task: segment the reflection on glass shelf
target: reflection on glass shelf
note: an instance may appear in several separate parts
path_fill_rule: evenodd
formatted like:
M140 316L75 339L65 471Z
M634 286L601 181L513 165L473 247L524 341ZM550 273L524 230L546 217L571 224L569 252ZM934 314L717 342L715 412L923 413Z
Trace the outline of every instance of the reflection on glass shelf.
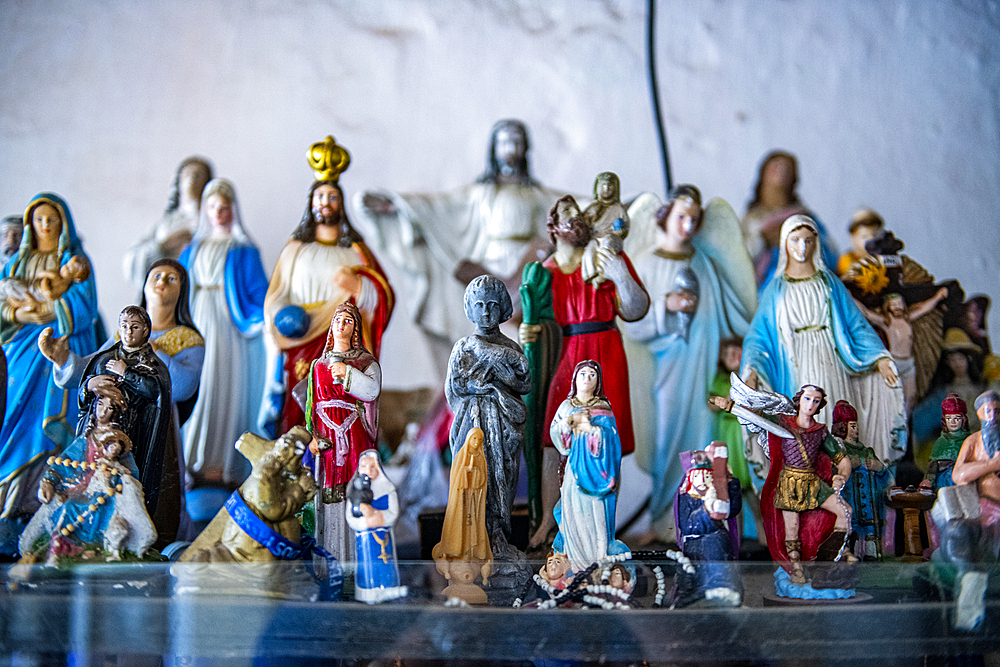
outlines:
M40 653L123 654L139 651L149 655L241 658L292 656L321 658L510 660L701 661L817 659L895 661L912 665L924 655L977 654L1000 651L1000 606L996 571L989 573L984 620L974 632L954 629L955 602L950 599L948 573L926 564L861 564L857 600L822 603L774 600L774 563L746 562L718 565L736 568L744 586L742 607L717 607L704 600L681 609L669 609L669 591L663 608L655 608L656 578L640 567L627 609L550 609L449 605L440 593L448 583L429 562L402 562L400 575L411 593L404 599L373 606L353 601L352 567L347 564L342 602L311 601L279 587L239 586L241 566L215 566L198 577L179 573L176 565L107 565L78 567L69 572L33 567L26 580L14 581L9 568L2 571L7 587L0 596L0 644L5 654ZM266 570L277 581L294 581L298 576L295 563L277 563ZM663 563L668 589L674 578L673 567Z

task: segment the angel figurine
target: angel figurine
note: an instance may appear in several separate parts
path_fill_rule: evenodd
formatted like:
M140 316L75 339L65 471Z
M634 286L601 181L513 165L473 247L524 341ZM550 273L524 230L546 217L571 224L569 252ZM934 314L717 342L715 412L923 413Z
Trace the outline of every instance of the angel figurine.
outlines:
M746 335L757 302L750 259L740 240L738 220L732 208L722 199L714 199L703 209L700 191L692 185L681 185L672 190L669 201L655 213L655 227L646 215L634 215L632 236L644 236L656 242L636 259L636 270L650 295L651 307L642 319L625 324L626 335L647 347L648 354L630 354L630 363L639 361L632 387L637 406L634 414L656 414L655 434L636 438L638 448L647 442L655 444L639 454L638 463L653 476L653 487L650 508L654 531L647 537L665 536L669 507L683 475L677 455L691 443L711 441L713 419L706 402L710 394L717 369L721 340ZM643 372L652 356L656 370ZM651 237L647 227L653 227L657 233Z
M762 493L761 506L768 546L774 560L782 565L776 576L780 594L785 584L805 588L806 581L802 561L846 559L848 563L858 560L845 548L851 523L849 506L839 494L851 473L851 463L836 440L829 434L825 425L814 418L826 404L826 391L816 385L804 385L791 400L780 394L752 390L733 373L730 397L714 397L711 402L719 408L732 412L749 431L760 434L766 431L771 467ZM797 597L806 597L809 592L797 590L788 593ZM776 415L777 423L757 414ZM819 588L818 582L813 581L812 588Z

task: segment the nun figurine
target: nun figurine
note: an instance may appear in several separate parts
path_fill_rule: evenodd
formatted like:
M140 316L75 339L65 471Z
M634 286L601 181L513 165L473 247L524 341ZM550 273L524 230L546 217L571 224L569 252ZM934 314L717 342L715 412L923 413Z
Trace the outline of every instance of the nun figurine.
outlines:
M355 600L373 604L402 597L407 594L407 586L400 586L400 577L394 550L393 527L398 517L399 511L396 489L382 469L376 450L370 449L361 453L356 471L349 483L347 492L346 519L348 526L355 531L357 562L355 577Z

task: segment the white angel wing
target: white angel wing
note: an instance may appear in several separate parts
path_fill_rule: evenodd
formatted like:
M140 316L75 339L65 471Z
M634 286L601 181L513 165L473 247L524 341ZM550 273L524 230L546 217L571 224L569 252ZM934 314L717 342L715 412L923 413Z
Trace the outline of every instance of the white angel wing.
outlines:
M749 410L774 415L778 414L793 415L798 414L790 399L782 394L766 391L755 391L743 382L736 373L731 373L731 385L730 398L737 404Z
M631 258L635 258L656 245L659 232L656 222L655 215L663 203L657 195L646 191L637 196L628 206L628 213L630 221L630 231L624 242L624 251Z
M702 227L692 241L695 248L709 256L723 275L719 277L735 290L747 313L754 314L757 304L757 293L752 261L748 254L744 245L739 219L730 205L723 198L714 198L705 206Z

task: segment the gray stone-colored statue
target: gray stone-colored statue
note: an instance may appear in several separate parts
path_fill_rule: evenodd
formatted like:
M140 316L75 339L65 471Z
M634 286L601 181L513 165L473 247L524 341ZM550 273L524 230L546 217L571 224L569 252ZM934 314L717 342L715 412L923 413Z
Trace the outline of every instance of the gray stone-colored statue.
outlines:
M485 274L476 278L468 285L464 297L465 313L477 328L476 334L461 339L455 344L449 360L445 391L448 403L455 416L450 435L450 445L453 455L463 446L470 428L479 427L485 433L484 450L487 458L488 478L486 502L486 524L495 564L523 562L523 555L509 544L511 528L511 510L516 491L526 411L522 396L530 390L530 373L527 359L517 344L500 332L499 326L512 316L512 303L503 281Z

